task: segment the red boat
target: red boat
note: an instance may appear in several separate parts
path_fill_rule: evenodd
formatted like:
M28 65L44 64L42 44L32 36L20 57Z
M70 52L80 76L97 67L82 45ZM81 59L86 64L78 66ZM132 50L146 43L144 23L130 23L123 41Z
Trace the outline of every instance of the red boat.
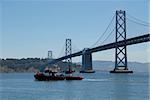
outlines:
M54 71L47 69L43 72L45 73L39 72L37 72L34 76L36 80L40 81L44 81L57 80L66 80L64 79L69 80L82 80L83 78L84 77L76 76L72 76L72 73L76 72L71 70L70 70L66 72L66 73L65 77L63 74L57 73L57 71Z
M83 78L84 77L76 76L71 76L57 75L53 74L55 75L46 75L42 73L39 73L39 72L34 75L34 76L36 80L40 81L44 81L57 80L66 80L64 79L69 80L82 80Z
M42 73L39 72L34 75L34 76L36 80L40 81L44 81L57 80L65 80L65 76L63 75L57 75L53 73L52 73L48 75L46 75Z

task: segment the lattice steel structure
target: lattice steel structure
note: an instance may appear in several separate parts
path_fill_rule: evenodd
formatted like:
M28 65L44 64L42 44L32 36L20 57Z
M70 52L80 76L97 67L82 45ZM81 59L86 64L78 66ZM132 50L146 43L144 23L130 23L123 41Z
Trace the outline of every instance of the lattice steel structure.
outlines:
M67 56L72 54L72 50L71 39L66 39L66 43L64 44L66 44L65 55ZM70 57L66 59L67 64L68 62L69 71L71 71L71 67L72 61L71 55Z
M119 10L121 11L116 11L116 42L123 40L125 40L125 44L126 42L126 15L125 11ZM121 47L119 47L116 43L115 54L115 69L113 70L117 70L121 69L124 70L128 70L127 65L127 50L126 45L125 45Z
M52 59L52 51L48 51L48 59Z

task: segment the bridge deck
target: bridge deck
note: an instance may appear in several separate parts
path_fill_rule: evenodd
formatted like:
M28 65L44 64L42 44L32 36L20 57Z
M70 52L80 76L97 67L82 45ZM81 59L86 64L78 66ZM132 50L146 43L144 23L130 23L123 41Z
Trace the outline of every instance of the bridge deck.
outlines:
M121 41L117 42L118 43L115 42L104 45L99 46L97 47L91 48L88 50L92 53L105 50L112 49L116 47L116 46L121 47L125 45L131 45L140 43L149 42L150 40L150 34L147 34L143 35L131 38ZM56 59L52 62L50 63L55 63L62 60L72 57L74 57L82 55L82 51L80 51L75 53L74 53L70 55L61 57Z

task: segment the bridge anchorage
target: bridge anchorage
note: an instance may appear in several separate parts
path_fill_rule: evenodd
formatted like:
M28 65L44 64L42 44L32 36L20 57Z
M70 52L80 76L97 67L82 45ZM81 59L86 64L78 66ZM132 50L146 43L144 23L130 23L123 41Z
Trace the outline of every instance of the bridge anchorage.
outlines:
M124 40L125 41L125 45L121 47L118 46L118 44L116 44L115 51L115 67L113 71L110 71L110 73L133 73L133 71L129 71L127 65L127 54L126 39L126 15L125 11L119 10L121 11L116 11L116 43L121 40Z

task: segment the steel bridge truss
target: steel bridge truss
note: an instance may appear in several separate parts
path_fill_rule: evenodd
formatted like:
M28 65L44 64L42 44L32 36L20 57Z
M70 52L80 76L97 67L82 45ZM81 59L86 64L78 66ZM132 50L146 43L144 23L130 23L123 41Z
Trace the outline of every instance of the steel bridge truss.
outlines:
M66 47L65 52L66 57L67 56L72 54L72 50L71 39L66 39L66 43L65 44ZM72 61L71 55L70 57L66 58L66 61L68 64L69 71L71 71L71 67Z
M123 11L119 10L121 11L116 11L116 43L119 41L124 40L125 42L126 43L126 18L125 11ZM115 69L113 70L120 70L118 69L128 70L127 65L127 51L126 44L124 46L120 47L117 45L116 44L115 51Z
M89 52L93 53L97 52L111 49L116 48L116 46L121 47L126 46L124 45L128 46L142 43L149 42L150 40L150 34L147 34L143 35L127 39L125 40L127 41L123 40L116 42L118 43L115 42L99 46L92 48L89 49ZM60 61L68 58L73 57L81 56L83 53L83 51L78 51L78 52L65 56L58 58L47 64L53 64Z

